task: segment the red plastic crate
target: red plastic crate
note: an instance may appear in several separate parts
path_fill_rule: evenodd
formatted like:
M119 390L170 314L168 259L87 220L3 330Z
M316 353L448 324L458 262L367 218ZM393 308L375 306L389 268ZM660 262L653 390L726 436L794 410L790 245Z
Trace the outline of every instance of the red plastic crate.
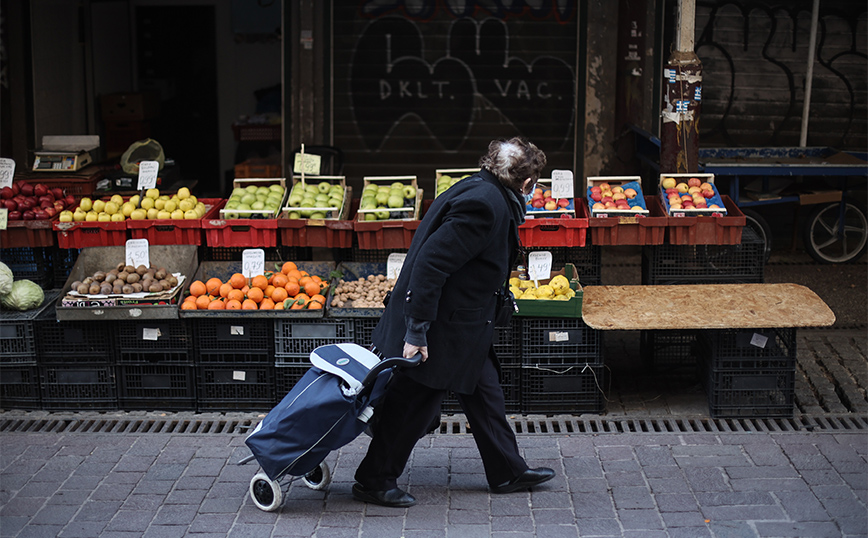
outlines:
M726 216L668 217L668 243L675 245L732 245L741 243L742 230L746 222L745 216L728 195L720 195L727 211ZM662 201L656 199L657 207L662 211Z
M658 245L664 242L668 221L659 204L659 200L654 196L645 196L646 206L649 212L649 216L612 217L608 218L594 217L589 218L589 226L591 233L591 244L596 245Z
M277 220L280 233L281 245L295 247L317 247L340 248L352 248L353 230L353 222L349 220L305 219L288 219L282 218Z
M54 219L52 222L53 228L57 235L57 246L65 249L76 248L83 248L99 246L124 246L129 238L126 221L114 222L60 222Z
M378 249L409 249L413 236L421 221L417 220L407 220L359 221L353 221L353 227L358 240L358 247L363 250Z
M278 234L277 219L203 219L202 225L205 235L206 245L210 247L259 247L263 248L276 247Z
M576 218L541 218L527 219L518 229L521 241L524 246L535 247L586 247L586 236L589 225L588 209L585 203L580 199L574 199L573 203L576 210Z
M55 244L54 232L52 228L52 221L49 219L41 220L19 221L8 221L6 230L0 230L0 248L49 247Z
M226 201L219 199L200 199L206 206L206 215L201 219L171 219L137 220L128 219L125 221L130 234L130 239L147 239L150 245L171 245L203 245L204 235L202 224L205 219L213 219L219 215L219 210Z

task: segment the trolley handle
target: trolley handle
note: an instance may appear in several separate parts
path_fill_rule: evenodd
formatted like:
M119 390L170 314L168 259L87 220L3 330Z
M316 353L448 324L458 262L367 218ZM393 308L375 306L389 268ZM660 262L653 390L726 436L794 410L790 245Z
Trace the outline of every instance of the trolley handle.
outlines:
M385 359L376 364L366 375L362 383L365 388L371 386L379 374L383 370L395 367L409 368L418 366L422 361L422 356L421 352L417 352L414 356L410 358L396 357Z

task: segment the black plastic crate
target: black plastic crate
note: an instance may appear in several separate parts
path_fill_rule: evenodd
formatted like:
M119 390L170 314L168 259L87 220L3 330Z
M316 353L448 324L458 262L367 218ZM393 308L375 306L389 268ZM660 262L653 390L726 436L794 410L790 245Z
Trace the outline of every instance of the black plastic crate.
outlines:
M309 247L291 247L279 246L277 247L266 247L261 249L264 251L266 263L266 269L270 269L268 262L278 262L292 260L308 260L312 259L312 249ZM243 253L248 247L216 247L206 246L201 249L201 261L242 261Z
M64 249L55 247L51 252L51 262L53 274L53 286L56 288L64 288L70 273L75 264L82 249Z
M642 283L648 285L673 285L707 283L764 283L765 243L752 228L745 227L742 232L742 243L737 245L661 245L647 246L643 249L642 266Z
M708 399L710 416L714 418L742 418L746 417L759 418L792 417L794 413L794 390L795 368L719 370L708 368L707 363L703 363L704 371L702 376Z
M640 353L644 363L658 372L686 374L695 375L698 353L698 330L645 330L640 332Z
M601 269L602 254L600 246L588 246L584 247L540 247L534 248L526 247L524 252L545 251L552 252L552 267L562 267L567 263L573 264L576 269L576 276L582 285L598 285L602 284Z
M243 320L243 314L235 318L196 318L192 320L191 328L195 343L195 349L201 353L241 351L252 354L259 353L272 355L274 351L274 321L270 319L252 318Z
M274 405L274 365L242 363L235 364L227 363L218 365L200 365L196 367L197 377L197 401L199 410L224 411L268 411Z
M308 361L311 351L320 346L335 343L354 342L354 324L352 319L276 319L274 336L276 363L292 363L296 364Z
M41 405L43 409L56 410L114 410L118 409L116 370L115 366L102 363L83 364L43 364L40 368Z
M54 279L51 267L51 247L23 247L21 248L0 248L0 260L9 267L13 274L14 280L30 280L44 289L50 289L54 287Z
M772 329L726 329L702 331L699 336L699 351L710 363L711 369L761 369L790 368L794 367L796 358L796 328L774 328Z
M38 352L36 337L36 321L46 315L46 311L51 308L60 293L60 289L45 291L43 303L39 307L25 311L0 309L0 364L19 363L33 363L37 360Z
M408 249L363 249L359 248L357 238L354 234L353 241L353 248L346 253L342 248L342 255L346 256L342 261L377 263L386 263L390 254L395 253L407 253Z
M122 410L196 410L196 391L194 367L189 365L161 364L118 365L118 378L119 404Z
M119 353L117 357L117 364L150 365L192 365L196 356L192 351L156 351L154 352L143 352L133 353L131 352Z
M114 332L115 322L104 320L89 320L85 321L73 320L58 321L53 319L44 320L40 319L35 323L39 363L98 363L113 364L115 360Z
M125 320L117 322L114 330L116 337L116 350L122 354L129 353L139 353L186 352L192 349L193 339L190 329L190 321L185 319L156 319L152 320L130 321Z
M273 404L278 404L292 389L310 368L310 364L306 365L294 364L283 364L277 363L274 369L274 388L275 392Z
M194 353L194 363L198 365L207 365L216 366L230 364L243 364L248 366L267 365L274 365L274 355L270 352L237 352L233 351L225 352L206 351L196 350Z
M523 413L534 414L600 414L606 409L606 394L609 392L606 367L585 365L561 368L522 367L522 375L521 408Z
M372 334L380 320L380 318L353 318L352 322L354 327L353 334L353 341L360 346L367 348L372 344Z
M492 345L501 365L519 365L522 358L522 318L513 316L508 327L495 327Z
M36 365L13 364L0 366L0 407L7 409L41 409L39 369Z
M500 383L503 391L505 404L505 409L507 413L521 413L522 368L518 366L502 366L501 370ZM443 400L441 406L442 413L463 413L455 393L449 392Z
M602 365L602 335L600 331L590 328L579 318L547 318L521 317L521 324L522 345L521 350L523 364L573 365L587 363L594 365Z

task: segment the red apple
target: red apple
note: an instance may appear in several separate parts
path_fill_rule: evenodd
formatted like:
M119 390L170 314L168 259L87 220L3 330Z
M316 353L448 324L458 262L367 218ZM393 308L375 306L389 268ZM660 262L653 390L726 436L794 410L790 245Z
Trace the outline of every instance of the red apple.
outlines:
M65 201L61 200L56 200L52 206L55 210L60 211L64 210L66 207Z
M50 190L50 191L55 198L56 199L60 199L64 197L63 191L60 187L56 187L51 189Z
M75 205L76 201L75 196L71 194L68 194L64 199L65 203L67 207L72 207Z
M557 208L557 204L554 199L550 198L546 201L544 206L546 210L551 211L555 210Z
M5 207L8 211L14 211L18 209L18 202L13 199L7 199L9 200L4 200L1 207Z
M34 219L37 220L47 220L49 217L48 213L43 209L39 209L35 211L34 212Z
M34 211L30 210L27 210L22 212L21 216L22 220L34 220L35 216Z
M592 193L601 193L602 189L598 186L592 186L590 190L591 190Z
M624 193L628 199L632 199L636 197L638 193L635 189L631 188L624 189Z
M48 191L49 189L46 184L38 183L34 186L33 190L33 194L37 196L37 197L45 195Z
M23 214L19 211L15 210L13 211L9 211L7 216L9 220L21 220Z
M603 203L599 202L598 202L594 204L593 203L592 209L595 210L601 210L605 209L605 205Z
M535 208L542 208L545 202L541 197L539 198L535 198L532 202L532 206Z
M592 200L596 201L597 202L601 201L602 197L601 193L599 191L597 192L592 192L590 196Z
M570 219L574 217L571 214L567 213L562 213L560 216L560 218L563 218Z
M611 203L609 202L614 202L614 199L611 197L613 196L603 196L601 200L604 204Z
M38 207L44 209L48 207L53 207L54 202L48 200L45 200L41 201Z
M673 188L667 188L665 191L665 193L669 195L674 194L678 194L678 190L676 188L672 187Z
M13 183L11 187L13 191L14 195L18 195L20 192L20 187L19 183Z
M710 190L704 190L700 193L706 198L710 198L714 196L714 191Z
M20 186L20 192L25 196L32 196L34 193L34 186L26 182L22 182Z
M14 198L15 194L11 187L7 186L0 189L0 198L4 199L9 199Z
M37 198L37 201L41 204L45 202L52 204L54 203L55 199L52 195L42 195Z
M702 182L699 178L695 177L690 177L692 178L689 178L687 183L689 188L690 187L699 187L702 183Z
M564 207L564 208L568 206L570 202L568 198L562 198L557 200L557 205L560 207Z

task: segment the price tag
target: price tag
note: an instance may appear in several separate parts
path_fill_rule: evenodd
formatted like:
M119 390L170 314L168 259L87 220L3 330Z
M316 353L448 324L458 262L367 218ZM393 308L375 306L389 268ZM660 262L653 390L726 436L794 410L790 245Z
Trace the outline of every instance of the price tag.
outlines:
M397 279L400 273L406 257L406 253L390 253L387 259L387 270L386 275L388 279Z
M756 347L761 348L765 348L768 341L768 337L762 334L758 333L753 333L752 338L751 336L750 344Z
M320 175L321 161L321 156L313 154L304 154L296 153L294 157L293 171L297 174L303 173L306 175Z
M264 274L265 270L265 255L263 249L245 249L242 253L242 274L247 278L251 278L255 276Z
M146 267L150 267L149 256L149 244L147 239L131 239L126 241L126 251L125 256L126 264L135 267L142 265Z
M0 188L7 187L11 187L13 180L15 168L15 162L13 159L5 158L0 158Z
M137 188L140 190L145 189L155 188L159 171L159 163L156 161L143 161L139 163L139 171Z
M0 230L6 230L8 225L8 209L4 208L3 208L1 209L0 210Z
M246 381L246 373L245 371L241 371L235 370L232 375L233 375L233 380L238 381Z
M142 336L143 340L154 341L158 341L161 336L161 332L159 328L143 328Z
M573 173L569 170L552 170L552 197L556 199L563 198L574 199L574 188Z
M552 254L548 251L536 251L528 254L528 273L530 280L538 281L539 280L545 280L550 278L552 265Z

